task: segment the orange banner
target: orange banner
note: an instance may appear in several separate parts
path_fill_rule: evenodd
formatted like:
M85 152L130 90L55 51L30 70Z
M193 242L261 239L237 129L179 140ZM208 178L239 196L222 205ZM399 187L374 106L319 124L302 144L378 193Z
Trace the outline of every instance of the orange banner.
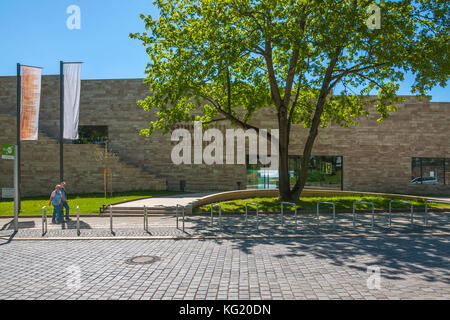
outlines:
M38 140L38 134L39 112L40 104L41 82L41 70L40 68L25 66L21 66L21 102L20 125L20 140Z

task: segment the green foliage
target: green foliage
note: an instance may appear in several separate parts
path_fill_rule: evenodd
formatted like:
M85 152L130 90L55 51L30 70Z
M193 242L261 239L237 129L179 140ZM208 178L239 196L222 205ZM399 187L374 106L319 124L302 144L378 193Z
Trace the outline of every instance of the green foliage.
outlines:
M161 12L158 20L141 14L147 32L130 34L131 38L139 39L145 47L150 59L146 69L146 81L152 94L138 103L146 110L157 109L157 117L142 133L148 135L160 129L166 133L177 123L198 120L208 123L218 115L237 123L236 119L245 123L262 107L272 105L279 109L282 105L289 109L290 121L310 128L320 95L326 96L320 124L325 127L332 123L347 126L357 124L357 116L368 115L370 105L380 114L379 121L386 118L400 100L395 94L406 72L411 72L415 78L412 91L423 96L434 86L446 84L449 76L449 7L447 1L379 1L378 5L381 9L381 29L369 29L365 22L369 15L366 10L371 1L309 1L190 0L158 1L156 4ZM333 59L337 59L328 79L326 73ZM368 97L371 90L376 90L379 95Z
M297 205L300 215L302 210L315 210L318 201L334 202L336 206L336 210L348 210L352 212L354 201L362 201L374 203L375 209L381 209L388 210L390 200L403 201L408 201L413 203L415 210L419 209L424 209L425 202L418 199L416 200L378 196L369 196L346 195L348 196L320 197L301 197L301 199L294 201ZM281 201L279 199L271 197L257 197L255 198L251 198L221 202L222 212L245 212L245 203L249 202L258 204L259 210L262 212L280 212ZM430 203L429 208L448 208L450 204L444 204ZM404 208L406 212L410 211L408 205L393 203L391 208ZM210 205L203 205L195 211L202 212L210 212ZM358 204L358 209L371 209L371 206L367 204ZM329 207L324 207L323 212L330 212Z

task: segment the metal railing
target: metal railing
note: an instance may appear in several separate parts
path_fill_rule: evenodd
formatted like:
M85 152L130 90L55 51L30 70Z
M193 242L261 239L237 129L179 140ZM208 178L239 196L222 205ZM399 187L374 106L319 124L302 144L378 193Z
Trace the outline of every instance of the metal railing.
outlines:
M43 207L42 208L42 236L43 236L47 233L48 229L47 216L47 207L45 206Z
M182 212L182 231L185 232L185 206L184 206L177 204L176 207L176 228L179 229L179 212L178 208L180 207Z
M295 224L297 227L297 207L296 203L290 202L281 202L281 223L283 227L284 225L284 205L287 205L294 206L295 210L294 217L295 215Z
M211 203L211 225L213 225L213 217L214 207L218 207L219 209L218 213L219 217L219 227L222 227L222 223L221 210L221 205L216 203Z
M258 204L254 203L246 203L245 206L245 223L247 223L248 217L248 206L250 205L255 206L256 210L257 224L257 230L259 227L259 209Z
M426 200L425 203L425 212L424 223L426 227L428 224L428 203L439 203L450 204L450 201L442 200Z
M358 201L354 201L353 204L353 227L355 227L356 212L355 207L357 203L362 204L368 204L372 206L372 213L371 226L373 229L374 223L374 204L371 202Z
M410 219L411 225L413 222L413 205L411 202L399 201L394 200L390 200L389 205L389 225L391 228L392 220L392 203L396 203L407 204L410 206Z
M79 206L77 206L76 211L76 220L77 218L76 222L77 234L79 237L80 233L80 219Z
M148 213L147 208L144 204L144 219L143 223L144 225L144 229L147 233L148 231Z
M320 224L320 215L319 217L320 204L327 204L332 206L333 208L333 226L337 225L336 224L336 208L335 203L332 202L320 201L316 203L318 204L317 205L316 212L317 223Z

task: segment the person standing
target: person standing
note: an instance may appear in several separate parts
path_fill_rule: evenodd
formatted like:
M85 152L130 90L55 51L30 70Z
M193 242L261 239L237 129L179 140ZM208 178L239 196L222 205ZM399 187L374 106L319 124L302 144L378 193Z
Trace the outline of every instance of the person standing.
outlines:
M52 217L52 223L58 223L62 222L62 213L61 209L62 205L62 200L61 189L60 185L56 185L54 190L51 194L49 203L49 207L51 205L54 207Z
M61 186L62 204L61 210L63 210L63 206L65 209L65 216L66 221L70 221L71 220L69 216L69 206L67 200L67 193L65 188L67 184L63 181L60 185ZM62 214L63 216L63 211Z

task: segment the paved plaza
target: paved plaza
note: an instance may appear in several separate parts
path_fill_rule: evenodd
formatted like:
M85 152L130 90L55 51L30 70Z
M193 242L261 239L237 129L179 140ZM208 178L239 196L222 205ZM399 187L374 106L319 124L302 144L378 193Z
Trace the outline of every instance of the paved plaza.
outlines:
M212 220L209 214L186 214L184 229L181 215L177 224L175 215L149 215L148 231L143 229L143 217L113 217L113 232L111 232L109 217L80 217L80 235L77 231L75 219L65 224L48 224L48 231L42 235L42 219L21 217L17 234L10 218L0 219L0 299L256 299L450 299L450 234L449 213L433 211L428 218L428 226L424 226L424 216L418 213L411 224L409 213L395 213L390 228L386 214L377 214L373 229L369 214L360 213L354 227L351 214L338 214L334 226L331 214L322 214L319 219L313 214L303 214L296 220L294 215L288 213L282 220L280 215L249 215L246 222L244 215L214 215ZM150 264L130 264L130 259L143 256L155 257ZM131 262L142 262L139 258Z
M19 241L3 242L0 246L0 299L438 299L450 299L450 237L421 237L369 238L341 238L242 239L220 240L216 239L196 240L123 240L47 241ZM380 267L380 289L367 287L369 275L367 267ZM159 257L153 264L126 264L127 259L142 255Z

